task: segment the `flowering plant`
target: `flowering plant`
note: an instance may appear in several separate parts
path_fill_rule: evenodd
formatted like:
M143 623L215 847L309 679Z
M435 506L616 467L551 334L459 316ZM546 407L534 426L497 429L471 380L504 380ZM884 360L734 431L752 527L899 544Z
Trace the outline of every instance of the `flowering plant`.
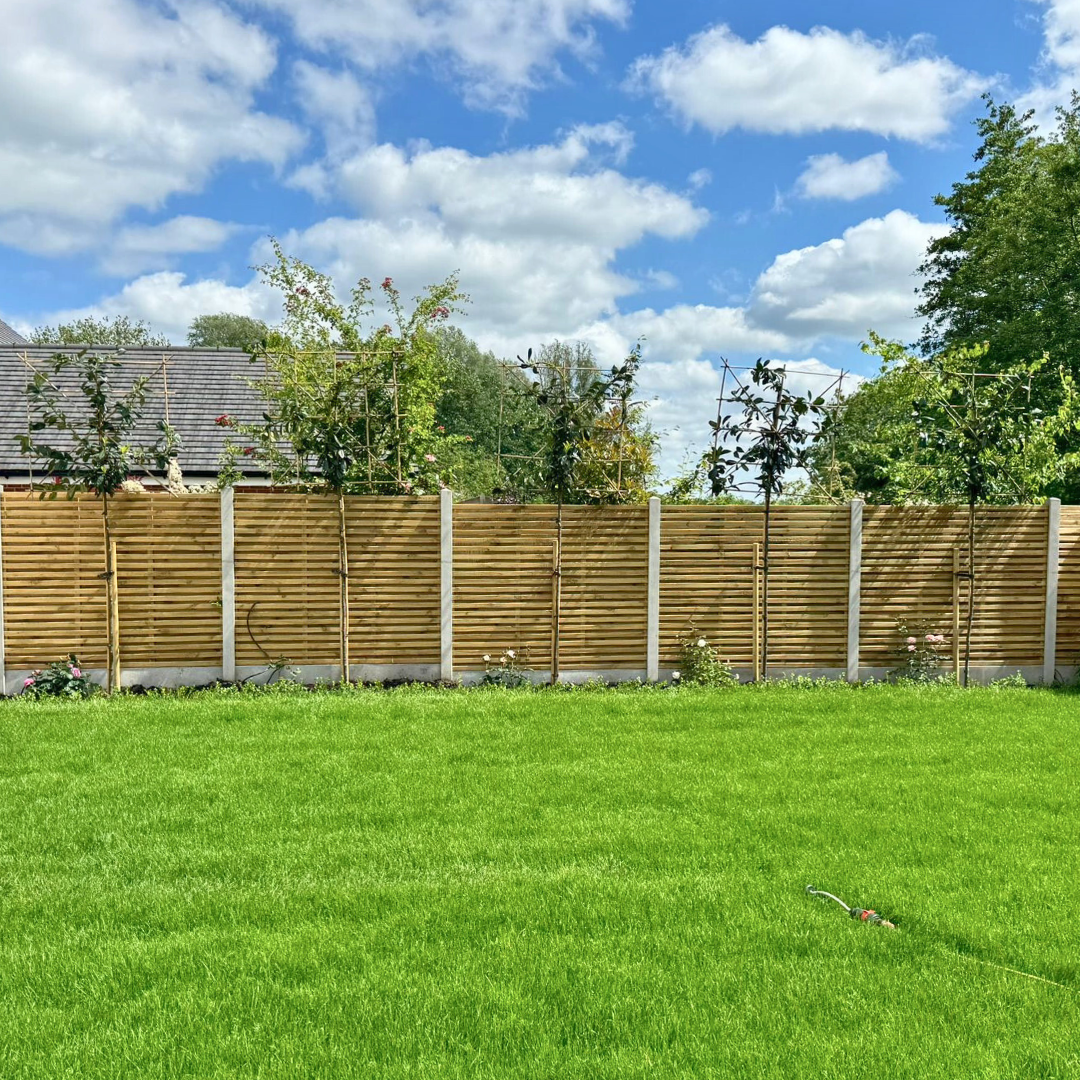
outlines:
M508 648L503 651L496 662L489 653L484 655L485 673L482 679L482 685L500 686L506 688L516 688L527 685L531 682L529 675L531 670L523 663L527 658L527 649L525 657L519 657L518 651L512 648Z
M944 635L934 632L927 624L911 625L901 621L898 625L899 642L896 651L901 660L894 672L898 678L919 681L929 681L935 678L941 665L941 655L940 650L945 641Z
M733 673L729 665L717 655L716 649L708 642L707 638L691 627L689 635L681 644L679 670L673 672L672 679L675 684L699 685L717 687L727 687L736 685L739 677Z
M93 692L94 688L82 671L75 654L69 654L67 659L51 663L47 668L33 671L29 677L24 680L24 693L37 698L49 696L84 698L89 697Z

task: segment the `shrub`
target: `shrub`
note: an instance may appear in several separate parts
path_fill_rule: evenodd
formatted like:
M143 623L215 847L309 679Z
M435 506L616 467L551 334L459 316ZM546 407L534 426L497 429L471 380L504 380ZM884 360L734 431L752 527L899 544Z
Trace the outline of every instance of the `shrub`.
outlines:
M738 678L727 663L719 658L714 647L709 644L706 638L692 629L690 635L682 644L680 654L680 667L673 675L673 681L681 685L695 685L717 687L728 687L737 685Z
M87 698L93 693L94 687L83 673L75 654L69 654L68 659L54 662L44 669L35 670L24 682L24 693L37 698L52 697Z
M502 653L497 662L492 660L491 654L484 654L485 673L482 679L482 685L515 688L531 685L530 670L523 662L528 657L520 658L515 649L507 648Z
M934 632L928 624L909 624L901 621L898 625L899 642L896 651L901 661L894 670L895 677L899 679L923 682L936 680L941 666L941 656L938 648L944 644L944 635Z

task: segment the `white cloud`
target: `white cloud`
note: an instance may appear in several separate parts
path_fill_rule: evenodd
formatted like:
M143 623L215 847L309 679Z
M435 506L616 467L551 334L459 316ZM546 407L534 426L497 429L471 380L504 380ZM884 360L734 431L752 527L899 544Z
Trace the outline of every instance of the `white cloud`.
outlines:
M750 325L773 330L807 341L832 336L858 341L871 329L909 341L919 327L914 314L918 266L923 262L929 241L949 231L945 225L925 223L907 212L896 210L881 218L871 218L846 230L841 238L781 254L758 279L752 292L747 313Z
M691 173L688 178L688 183L691 190L696 191L710 184L713 180L713 176L710 170L706 168L700 168Z
M169 263L172 256L216 250L240 230L241 226L203 217L182 215L152 226L129 226L119 231L102 261L102 267L106 272L120 276L139 273L147 269L156 269Z
M596 51L594 25L598 20L623 25L630 12L630 0L349 0L258 0L263 6L283 12L292 18L295 36L312 50L345 58L362 70L373 71L424 55L461 83L467 102L519 113L524 93L560 76L556 57L563 49L585 60Z
M882 192L900 177L891 166L886 152L882 151L854 161L847 161L837 154L829 154L814 156L808 159L806 168L797 180L796 187L798 194L805 198L850 201Z
M252 316L270 322L278 322L281 316L281 298L254 279L244 286L232 286L220 280L204 279L188 283L183 273L163 271L138 277L114 294L93 305L49 313L38 320L38 324L54 325L87 316L95 317L125 315L147 321L155 331L163 333L175 344L185 344L189 324L196 316L226 312Z
M1055 107L1068 105L1071 93L1080 83L1080 0L1033 0L1046 8L1043 18L1044 32L1044 45L1039 76L1028 91L1017 100L1019 110L1035 109L1038 121L1045 127L1053 127L1055 123Z
M262 31L211 2L182 1L164 10L127 0L97 0L92 4L72 4L62 0L0 0L0 23L4 28L4 48L0 56L0 100L19 105L0 110L0 239L38 253L60 253L88 246L130 207L159 208L172 193L198 191L218 165L225 160L263 161L277 168L301 145L301 135L291 124L256 110L253 100L275 69L276 59L273 41Z
M697 123L717 134L739 127L755 131L790 134L830 130L864 131L927 143L947 132L953 115L985 87L985 81L942 57L927 54L921 38L903 45L874 41L859 32L848 34L820 26L805 34L780 25L771 28L754 43L740 38L725 24L692 36L683 47L673 46L658 56L638 58L631 70L630 86L652 91L688 123Z

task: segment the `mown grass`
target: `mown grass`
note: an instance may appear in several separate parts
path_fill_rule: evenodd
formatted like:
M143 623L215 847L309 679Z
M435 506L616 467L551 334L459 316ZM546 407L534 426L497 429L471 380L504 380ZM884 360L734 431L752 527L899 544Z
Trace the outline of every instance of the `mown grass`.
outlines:
M1080 1075L1079 697L1048 692L876 689L650 693L377 693L122 699L74 705L3 702L0 718L0 1077L26 1077L1068 1077ZM854 924L837 908L804 896L808 882L899 919L899 933ZM1069 988L1010 974L989 964L1018 968Z

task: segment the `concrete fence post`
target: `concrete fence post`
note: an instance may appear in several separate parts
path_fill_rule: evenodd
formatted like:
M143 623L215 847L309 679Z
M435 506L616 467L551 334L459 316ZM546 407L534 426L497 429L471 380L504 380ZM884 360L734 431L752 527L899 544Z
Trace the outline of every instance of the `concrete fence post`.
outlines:
M647 596L647 649L646 676L648 681L656 682L659 677L660 587L661 504L659 498L653 497L648 500L648 573Z
M864 501L857 499L850 502L849 567L848 611L848 626L846 664L846 677L848 682L858 682L859 678L862 550Z
M453 650L453 497L451 489L443 487L440 493L440 580L441 584L440 605L440 679L446 683L454 680Z
M222 658L222 677L225 682L236 682L236 659L235 636L236 615L235 582L234 489L230 486L222 489L220 495L221 551Z
M1056 651L1058 596L1060 557L1060 527L1061 503L1059 499L1052 498L1047 501L1048 529L1043 668L1043 683L1049 686L1054 680L1056 669Z
M6 660L4 614L4 590L2 550L3 546L2 525L2 517L0 517L0 695L7 695ZM0 511L2 507L4 489L0 484Z

